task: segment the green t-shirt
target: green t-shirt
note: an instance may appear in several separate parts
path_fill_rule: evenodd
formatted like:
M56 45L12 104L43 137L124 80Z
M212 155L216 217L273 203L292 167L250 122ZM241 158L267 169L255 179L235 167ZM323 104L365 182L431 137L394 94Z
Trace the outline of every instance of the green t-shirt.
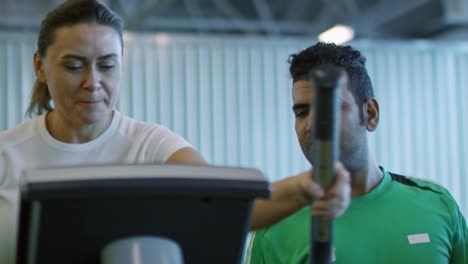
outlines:
M447 190L437 184L419 179L411 178L389 173L382 168L384 177L377 187L368 194L352 199L350 206L346 212L334 222L333 253L333 263L338 264L388 264L468 264L468 231L466 222L456 203ZM310 208L306 207L275 225L256 232L253 236L247 257L247 263L254 264L286 264L309 263L310 227Z

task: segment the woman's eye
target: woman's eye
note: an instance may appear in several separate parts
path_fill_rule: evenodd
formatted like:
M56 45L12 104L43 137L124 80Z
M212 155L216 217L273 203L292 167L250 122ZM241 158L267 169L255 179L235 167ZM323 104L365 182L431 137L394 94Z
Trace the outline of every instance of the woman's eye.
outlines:
M84 66L80 64L68 64L64 66L66 67L64 68L67 68L69 70L78 70L82 68Z
M115 65L113 64L103 64L99 66L100 68L107 69L111 69L115 67Z
M114 68L114 65L101 65L101 68L106 69L110 69Z

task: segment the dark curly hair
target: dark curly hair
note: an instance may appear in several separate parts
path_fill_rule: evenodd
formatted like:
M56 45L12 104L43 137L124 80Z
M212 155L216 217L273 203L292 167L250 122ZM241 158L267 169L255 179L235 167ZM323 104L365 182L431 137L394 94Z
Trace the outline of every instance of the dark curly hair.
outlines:
M289 70L294 83L299 80L306 80L308 73L312 68L323 64L330 63L343 68L347 72L350 84L349 88L355 99L360 110L364 104L369 98L374 97L373 87L365 66L366 59L359 51L354 49L350 46L338 46L332 43L319 42L314 45L296 54L289 55L289 60L290 66ZM361 124L364 124L364 116L363 111L360 111L360 120Z

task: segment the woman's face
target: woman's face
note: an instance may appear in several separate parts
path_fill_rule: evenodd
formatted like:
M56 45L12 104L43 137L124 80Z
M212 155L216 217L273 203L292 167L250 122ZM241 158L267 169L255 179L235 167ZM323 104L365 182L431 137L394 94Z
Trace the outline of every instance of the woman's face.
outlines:
M122 67L122 45L118 33L111 27L94 24L83 23L59 28L55 31L53 44L46 49L46 56L42 58L35 54L35 67L38 80L47 85L54 104L54 113L64 121L74 126L79 127L107 122L111 116L119 93Z

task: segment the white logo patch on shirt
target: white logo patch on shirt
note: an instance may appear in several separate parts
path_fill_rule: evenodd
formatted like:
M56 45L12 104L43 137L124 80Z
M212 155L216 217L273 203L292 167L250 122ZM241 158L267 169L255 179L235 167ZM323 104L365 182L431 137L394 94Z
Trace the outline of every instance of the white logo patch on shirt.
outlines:
M417 244L426 243L430 243L430 238L428 233L423 233L419 234L416 234L408 235L408 240L409 244Z

